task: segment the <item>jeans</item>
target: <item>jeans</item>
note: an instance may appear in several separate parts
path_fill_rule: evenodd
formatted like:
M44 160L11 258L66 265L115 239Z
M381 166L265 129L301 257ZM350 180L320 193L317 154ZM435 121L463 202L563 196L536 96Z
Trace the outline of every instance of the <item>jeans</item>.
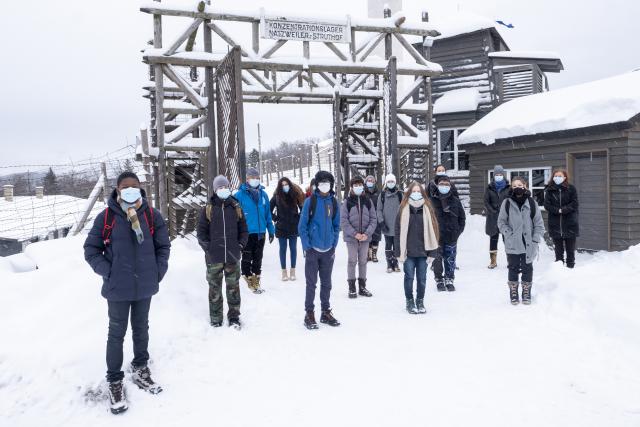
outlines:
M360 242L357 241L353 242L347 242L348 257L347 272L347 276L348 280L356 280L356 264L358 267L358 278L362 279L366 279L367 273L367 262L369 243L367 242Z
M286 269L286 261L287 243L289 246L291 261L290 265L292 269L296 267L297 253L297 236L285 238L283 237L278 238L279 246L279 255L280 259L281 269Z
M324 311L330 309L330 294L332 286L331 278L335 255L335 248L325 252L319 252L312 248L306 251L305 262L306 291L305 302L305 311L314 311L314 303L316 287L319 275L320 278L320 293L321 309Z
M457 247L457 243L452 245L442 245L438 250L436 258L433 262L434 276L437 281L443 281L443 270L444 272L444 278L449 279L454 279L455 277Z
M424 299L426 285L427 263L427 257L407 257L404 263L404 286L405 296L408 300L413 298L413 282L415 277L417 281L417 299Z
M498 249L498 242L500 235L500 233L497 233L497 234L490 236L490 251L497 251ZM504 243L504 236L502 236L502 239Z
M396 243L394 236L389 236L385 235L385 252L387 263L387 268L394 268L397 264L397 260L394 255L394 251Z
M556 261L564 260L565 250L566 252L566 262L567 266L572 267L575 265L576 238L562 238L558 239L553 239L556 258Z
M526 254L507 254L508 268L508 280L514 282L519 281L519 276L521 273L521 282L532 282L533 270L533 263L526 263Z
M124 372L122 371L123 357L123 343L127 328L129 317L129 312L131 312L131 321L133 345L134 357L132 365L137 368L145 367L149 359L148 346L149 339L148 328L148 318L151 300L151 297L146 299L135 301L124 301L120 302L108 301L108 311L109 323L106 353L107 373L106 378L108 382L118 381L124 379Z
M242 252L241 269L241 274L247 277L254 275L260 275L261 271L262 261L265 242L265 234L249 234L248 241Z

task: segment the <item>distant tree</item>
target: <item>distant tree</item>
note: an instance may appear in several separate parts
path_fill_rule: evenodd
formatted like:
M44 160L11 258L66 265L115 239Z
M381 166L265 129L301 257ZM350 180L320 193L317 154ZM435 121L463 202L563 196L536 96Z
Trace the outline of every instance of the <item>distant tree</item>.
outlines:
M43 181L44 191L46 195L52 195L59 194L60 189L58 184L58 180L56 175L50 166L49 170L45 176Z
M135 165L132 159L126 159L118 162L118 166L116 167L116 171L117 175L118 175L124 172L135 172Z
M247 159L247 166L255 168L260 169L258 165L259 161L259 153L255 148L248 154Z

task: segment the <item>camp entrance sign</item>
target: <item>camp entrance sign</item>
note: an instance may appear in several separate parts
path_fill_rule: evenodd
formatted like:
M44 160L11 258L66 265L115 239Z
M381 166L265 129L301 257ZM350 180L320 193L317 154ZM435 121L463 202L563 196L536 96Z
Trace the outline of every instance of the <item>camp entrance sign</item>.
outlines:
M293 40L314 42L351 43L351 26L348 19L343 22L312 22L300 19L281 17L265 17L261 18L262 38L285 40Z

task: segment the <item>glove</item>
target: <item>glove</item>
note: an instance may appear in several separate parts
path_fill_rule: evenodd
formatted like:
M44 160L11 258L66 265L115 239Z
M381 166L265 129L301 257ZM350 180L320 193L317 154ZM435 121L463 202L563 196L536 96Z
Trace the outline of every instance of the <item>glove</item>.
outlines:
M269 241L270 245L272 243L274 239L274 235L273 234L269 234Z

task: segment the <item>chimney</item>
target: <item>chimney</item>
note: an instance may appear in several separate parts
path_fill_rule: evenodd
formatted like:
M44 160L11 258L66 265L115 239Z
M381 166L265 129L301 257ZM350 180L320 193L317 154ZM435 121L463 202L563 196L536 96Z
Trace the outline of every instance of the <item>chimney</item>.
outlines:
M4 199L8 202L12 202L13 200L13 192L14 186L12 185L4 185L3 187Z
M41 199L43 199L44 193L44 187L42 186L36 186L35 188L35 192L36 198Z

